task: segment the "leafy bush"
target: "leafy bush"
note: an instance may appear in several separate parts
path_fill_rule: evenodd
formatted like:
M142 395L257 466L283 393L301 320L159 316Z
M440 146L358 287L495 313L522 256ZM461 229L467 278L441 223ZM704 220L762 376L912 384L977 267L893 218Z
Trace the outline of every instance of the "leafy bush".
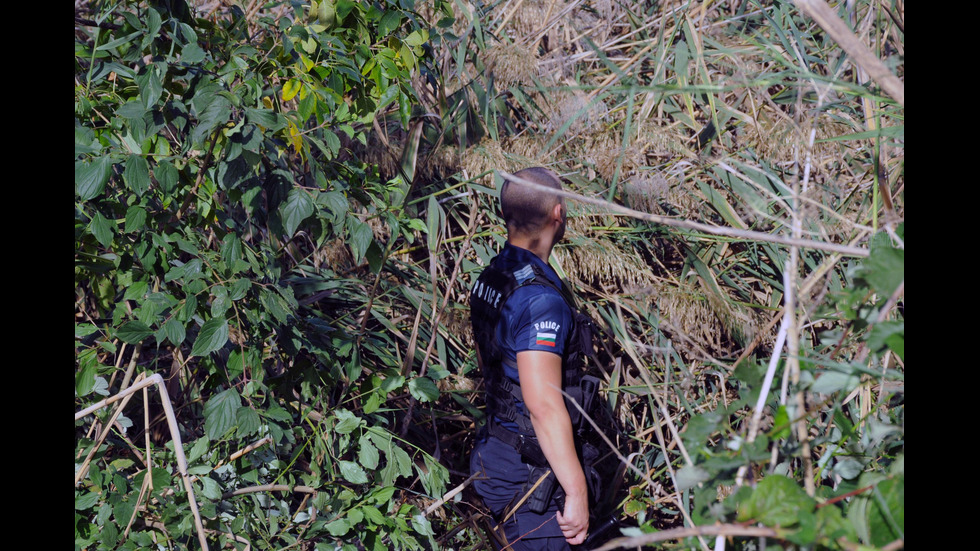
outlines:
M904 109L882 95L825 31L790 4L685 5L588 1L570 4L526 0L511 7L441 2L325 0L199 10L177 2L91 3L75 16L75 410L127 389L140 374L163 374L210 545L240 548L478 548L486 544L479 506L466 494L434 507L451 484L464 483L468 448L482 415L465 308L468 284L503 240L492 172L548 163L591 203L570 203L568 242L553 257L603 328L600 366L610 439L638 470L615 474L602 510L632 526L618 545L679 541L682 546L710 548L709 536L729 536L748 549L763 534L769 547L897 547L904 543ZM76 423L75 548L195 547L197 530L158 392L138 393ZM902 6L858 1L838 10L878 42L876 55L902 76L904 36ZM600 198L634 209L627 218Z

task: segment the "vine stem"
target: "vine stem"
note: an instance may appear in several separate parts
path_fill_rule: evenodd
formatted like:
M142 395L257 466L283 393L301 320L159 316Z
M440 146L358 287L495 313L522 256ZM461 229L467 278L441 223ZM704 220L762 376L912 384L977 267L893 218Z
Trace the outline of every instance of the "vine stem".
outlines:
M125 399L135 392L151 385L155 385L160 393L161 400L171 433L178 465L178 469L188 496L189 505L194 518L200 544L203 551L209 550L199 509L188 472L186 459L173 407L163 379L160 374L156 373L135 383L127 389L115 395L100 401L74 414L76 421L89 415L115 402Z

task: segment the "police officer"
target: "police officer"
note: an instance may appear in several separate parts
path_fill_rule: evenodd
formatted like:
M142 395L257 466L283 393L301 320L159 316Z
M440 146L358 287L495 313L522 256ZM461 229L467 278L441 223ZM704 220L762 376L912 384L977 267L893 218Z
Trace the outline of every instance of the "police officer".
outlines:
M576 436L568 407L559 388L567 388L577 375L578 366L568 366L574 340L576 312L567 288L548 262L552 249L564 236L567 212L565 202L557 196L506 180L499 195L509 237L503 250L483 272L471 291L472 321L487 390L488 420L471 456L471 472L486 475L475 480L475 489L492 511L513 549L567 549L586 540L589 520L589 492L581 458L576 451ZM564 496L562 510L553 498L539 514L531 510L527 501L505 520L504 515L525 495L535 480L529 480L535 454L548 464ZM560 190L560 179L548 169L538 167L518 171L514 176Z

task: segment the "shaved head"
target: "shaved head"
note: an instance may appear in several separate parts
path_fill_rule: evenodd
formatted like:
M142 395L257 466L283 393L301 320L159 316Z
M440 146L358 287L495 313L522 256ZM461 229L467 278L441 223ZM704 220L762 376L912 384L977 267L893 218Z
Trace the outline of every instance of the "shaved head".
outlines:
M508 231L526 234L534 234L548 223L551 210L562 201L558 196L507 180L504 181L500 195L502 212ZM516 177L558 190L561 190L561 183L557 175L550 170L542 167L532 167L513 173Z

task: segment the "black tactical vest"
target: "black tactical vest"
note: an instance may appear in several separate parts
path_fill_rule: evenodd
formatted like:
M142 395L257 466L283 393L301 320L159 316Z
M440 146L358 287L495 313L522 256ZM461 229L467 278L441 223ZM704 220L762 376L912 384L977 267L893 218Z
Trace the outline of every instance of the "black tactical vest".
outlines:
M505 302L518 287L529 285L541 285L557 290L572 313L573 326L569 332L562 359L563 389L570 393L574 389L579 389L583 374L585 356L593 356L593 324L591 319L578 310L573 296L564 284L557 286L532 262L516 270L508 271L498 268L498 256L483 272L472 289L470 299L472 327L477 344L487 391L487 406L488 420L495 416L499 419L516 423L521 434L533 436L534 432L528 413L517 410L516 400L523 401L519 386L504 375L504 362L510 364L510 360L506 358L497 340L496 330ZM577 408L569 406L569 414L575 428L580 424L580 416Z

